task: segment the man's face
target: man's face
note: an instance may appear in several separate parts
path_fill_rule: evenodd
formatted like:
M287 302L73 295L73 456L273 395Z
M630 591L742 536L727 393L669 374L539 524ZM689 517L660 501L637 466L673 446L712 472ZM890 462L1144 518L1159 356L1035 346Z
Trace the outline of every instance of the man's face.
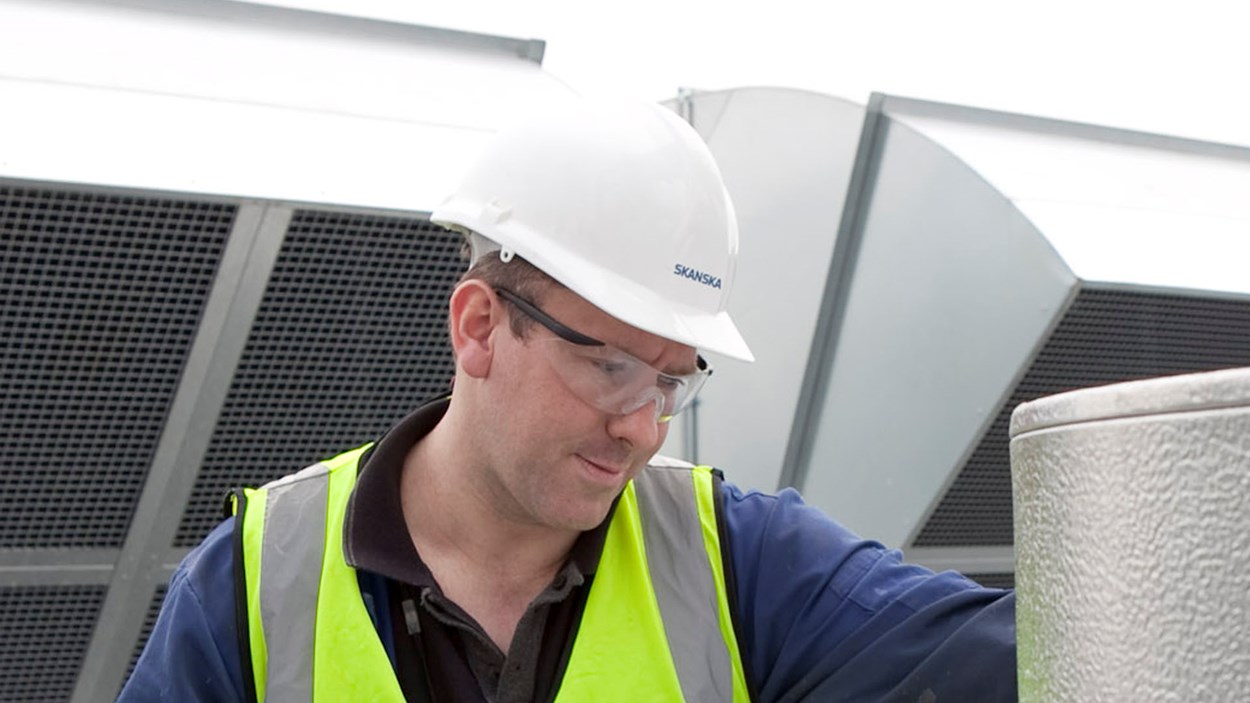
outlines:
M506 316L525 314L500 300L507 314L495 330L496 349L488 379L490 403L488 423L494 436L483 438L490 460L482 478L496 508L513 519L531 524L576 531L591 529L603 520L613 500L664 442L668 425L658 423L653 402L621 415L598 410L573 392L552 365L562 363L560 354L551 354L554 334L537 323L530 326L524 339L513 337ZM542 298L541 309L564 325L635 356L652 367L674 374L688 373L696 369L695 349L642 331L616 320L564 288L553 288Z

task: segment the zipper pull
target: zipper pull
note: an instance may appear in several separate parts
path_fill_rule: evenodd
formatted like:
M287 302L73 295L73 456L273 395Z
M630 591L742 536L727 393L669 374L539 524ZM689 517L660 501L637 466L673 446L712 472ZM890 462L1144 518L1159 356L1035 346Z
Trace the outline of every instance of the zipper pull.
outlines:
M414 601L411 599L404 599L401 604L404 615L408 633L410 635L418 635L421 631L418 614Z

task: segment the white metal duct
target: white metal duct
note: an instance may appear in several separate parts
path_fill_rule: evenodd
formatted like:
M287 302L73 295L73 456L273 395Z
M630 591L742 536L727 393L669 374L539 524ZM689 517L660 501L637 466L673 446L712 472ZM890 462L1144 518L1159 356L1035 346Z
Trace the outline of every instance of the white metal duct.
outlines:
M828 95L780 88L751 88L687 95L671 104L699 131L713 152L735 205L740 224L740 257L730 311L757 358L752 365L709 354L716 372L701 394L696 412L689 413L670 438L671 453L725 468L729 478L742 487L770 490L778 485L817 319L864 112L863 106Z
M984 211L948 220L945 231L976 232L969 246L950 250L927 266L930 271L951 270L964 282L983 280L975 269L1021 270L1018 278L1000 279L982 290L974 309L1003 310L1019 299L1019 307L1001 325L985 326L965 313L948 312L959 305L947 286L915 292L931 299L926 313L948 323L946 341L918 346L915 378L954 373L956 384L987 390L1004 379L992 370L1005 359L1016 365L1006 384L970 403L967 394L953 393L918 413L913 405L902 413L909 427L937 417L936 432L958 430L945 425L950 410L981 414L982 424L972 436L960 433L961 451L949 465L918 472L914 482L933 490L923 507L914 502L901 511L907 529L885 534L915 557L972 571L1009 565L1014 541L1006 431L1010 411L1021 402L1060 391L1118 381L1250 365L1250 281L1241 265L1250 253L1250 202L1250 151L1244 148L885 97L879 107L889 123L875 187L883 182L890 144L917 134L947 155L949 169L973 175L998 193L999 202L1033 225L1012 231ZM1004 343L1015 334L1032 339L1026 355ZM870 199L871 210L902 207L907 199L882 200ZM1020 293L1041 275L1048 279L1027 302ZM854 292L861 271L868 277L871 263L861 260L849 285ZM900 236L901 246L916 247L920 228ZM961 360L999 354L979 369ZM875 236L871 214L861 231L865 241ZM985 255L1000 242L1008 246L1001 258ZM900 320L891 312L885 325L900 333ZM838 387L830 386L828 398L837 403ZM908 163L906 152L897 154L899 168ZM877 264L888 267L895 252ZM826 494L834 485L824 473ZM1046 254L1026 254L1040 245ZM915 343L902 332L899 343ZM888 472L896 480L906 480L902 473Z
M797 91L745 89L692 97L695 124L709 140L743 213L743 251L785 246L787 253L744 256L734 297L749 342L766 367L719 376L700 409L697 439L701 458L719 463L750 486L796 485L814 503L859 532L908 551L908 557L938 568L957 568L998 584L1011 584L1013 542L1007 420L1015 404L1062 390L1137 378L1250 364L1250 279L1242 270L1250 252L1250 149L878 95L866 109ZM772 148L769 135L790 135L796 146L785 153ZM839 188L811 186L821 174L844 174ZM736 119L752 124L735 135L717 130ZM784 450L771 433L779 423L788 429ZM841 120L813 106L841 104ZM810 257L795 268L794 250Z
M0 177L424 211L438 204L486 139L503 121L571 95L567 87L540 68L544 43L221 0L0 0L0 105Z

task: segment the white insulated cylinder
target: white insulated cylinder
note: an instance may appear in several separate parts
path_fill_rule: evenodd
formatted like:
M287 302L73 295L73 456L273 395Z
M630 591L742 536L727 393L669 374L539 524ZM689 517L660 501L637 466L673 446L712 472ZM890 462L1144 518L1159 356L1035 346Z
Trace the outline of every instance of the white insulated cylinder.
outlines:
M1010 434L1013 484L1020 700L1025 702L1250 701L1250 368L1137 381L1070 392L1023 404L1013 412Z

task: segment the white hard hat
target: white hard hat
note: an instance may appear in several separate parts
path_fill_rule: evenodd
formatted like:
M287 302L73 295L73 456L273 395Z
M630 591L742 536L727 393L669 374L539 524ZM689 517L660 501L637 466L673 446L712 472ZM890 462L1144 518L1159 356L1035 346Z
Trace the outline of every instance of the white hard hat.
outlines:
M509 253L520 255L583 298L623 322L665 338L744 361L755 360L726 310L736 267L738 235L735 213L711 153L696 132L674 113L654 103L574 99L559 110L500 131L468 174L457 192L432 212L431 221L463 232L480 234Z

